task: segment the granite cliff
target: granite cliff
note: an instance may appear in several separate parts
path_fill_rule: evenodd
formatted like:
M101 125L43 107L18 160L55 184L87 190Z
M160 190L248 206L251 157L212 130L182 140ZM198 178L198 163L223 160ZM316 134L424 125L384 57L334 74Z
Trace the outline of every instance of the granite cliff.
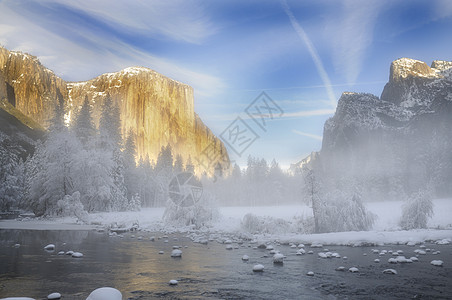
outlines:
M411 194L421 188L431 188L439 196L452 195L452 187L449 182L452 177L452 106L452 62L442 61L434 61L430 67L423 62L402 57L391 64L389 80L384 89L380 98L370 94L345 92L339 100L335 115L325 122L322 148L320 154L321 170L333 178L341 178L328 183L340 187L348 184L347 180L356 182L362 187L369 198L399 198L401 193Z
M94 121L98 125L102 105L108 94L120 109L123 137L131 128L137 135L136 141L138 158L148 156L151 160L155 160L162 146L171 144L174 154L180 154L185 161L190 157L195 163L197 173L205 171L212 174L213 168L206 169L202 166L196 164L197 159L203 160L202 151L209 146L214 151L215 161L208 162L213 166L218 162L226 167L229 161L226 149L221 141L215 136L194 111L194 102L193 89L189 86L166 77L150 69L141 67L131 67L115 73L107 73L90 80L82 82L67 82L42 65L37 58L31 55L12 51L0 47L0 71L3 75L6 86L6 91L8 102L25 115L33 119L46 128L55 106L58 92L63 97L66 111L66 121L70 123L81 107L86 95L91 103Z

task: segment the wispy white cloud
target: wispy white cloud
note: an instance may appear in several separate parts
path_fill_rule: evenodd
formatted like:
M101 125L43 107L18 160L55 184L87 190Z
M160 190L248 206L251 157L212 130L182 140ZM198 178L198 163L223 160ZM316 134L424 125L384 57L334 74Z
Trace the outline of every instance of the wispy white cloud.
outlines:
M306 110L295 112L290 113L286 113L281 117L285 118L302 117L308 117L326 115L330 115L335 113L335 109L319 109L317 110Z
M372 43L373 39L373 32L378 16L386 2L385 0L369 0L364 3L360 0L343 0L342 11L336 12L336 17L332 16L327 30L328 34L328 38L332 41L333 55L333 60L336 71L344 76L349 85L354 85L362 69L362 65L365 58L366 51Z
M205 12L202 3L196 0L148 1L139 1L83 0L74 1L70 0L45 0L44 3L51 4L55 3L62 4L77 10L82 11L97 19L102 20L110 25L114 28L120 28L123 30L131 30L135 32L142 32L156 36L192 43L199 44L206 38L216 33L218 29Z
M296 130L292 130L293 133L303 136L311 138L317 140L322 141L323 137L318 135L307 133Z
M293 119L295 118L310 117L329 115L335 114L335 109L318 109L316 110L305 110L294 112L285 113L278 117L274 117L275 120L282 120L290 118ZM242 112L235 113L231 113L218 115L212 115L205 118L206 120L227 121L231 121L235 119L239 116L243 119L251 119L251 117Z
M87 80L106 72L113 72L131 66L141 66L148 67L169 77L193 86L197 95L201 96L211 96L216 94L227 85L220 78L201 72L184 67L180 64L137 48L115 38L102 36L94 32L87 30L79 33L84 37L85 43L81 44L74 40L71 35L57 34L52 30L40 24L39 19L43 17L38 15L25 16L10 7L7 2L0 2L0 43L12 50L24 51L38 56L42 63L64 79L76 81ZM194 35L189 33L188 36L195 37L205 36L205 34ZM96 7L101 5L95 1ZM93 47L89 46L90 43L97 46ZM129 19L135 19L130 14ZM176 36L174 31L171 35Z
M330 79L326 71L315 47L311 41L309 37L305 31L300 25L296 19L286 1L287 0L281 0L282 5L285 12L289 18L292 26L297 33L300 38L304 41L315 64L318 72L325 86L331 106L335 108L337 104L333 89L332 88Z

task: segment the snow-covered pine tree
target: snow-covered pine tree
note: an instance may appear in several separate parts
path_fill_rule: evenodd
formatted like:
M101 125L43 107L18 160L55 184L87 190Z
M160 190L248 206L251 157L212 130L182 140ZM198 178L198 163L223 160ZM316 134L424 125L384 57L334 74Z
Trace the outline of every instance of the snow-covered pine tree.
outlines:
M111 158L112 162L110 170L110 175L112 179L113 183L109 188L110 203L109 207L114 210L126 210L128 205L127 196L127 190L124 181L124 162L121 147L122 141L120 127L121 126L119 109L117 105L113 105L110 95L107 95L101 111L101 117L99 121L100 145L99 149L104 152L105 156Z
M54 115L50 122L49 131L46 141L38 147L32 162L29 166L33 169L29 171L31 175L30 179L28 195L33 209L36 215L41 215L45 214L50 215L60 214L61 210L57 207L57 202L62 199L66 195L70 195L74 193L74 167L75 155L81 151L81 145L75 137L64 124L64 112L62 99L59 93L57 93L58 101L55 107Z
M185 165L185 172L188 172L194 174L195 170L195 168L192 161L190 154Z
M86 149L88 145L93 146L92 142L96 134L96 129L93 122L90 105L86 95L84 102L75 120L73 125L73 129L77 137L81 142Z
M174 163L174 173L177 174L183 171L184 169L182 156L179 153L177 156L176 154L176 159Z
M402 228L406 230L415 229L427 228L428 219L432 217L434 213L433 210L433 203L431 199L429 190L419 190L418 192L413 194L404 204L402 208L402 215L399 224Z
M11 142L8 137L0 132L0 211L8 211L14 207L19 207L24 195L24 172L23 163L17 154L14 150L14 146L8 146Z
M321 219L320 212L320 208L322 204L320 196L320 184L315 175L314 170L305 167L303 168L304 188L305 196L312 208L314 219L314 232L318 234L321 230L320 223L320 217Z
M139 197L140 187L140 180L138 170L136 164L136 153L135 134L133 130L129 130L126 140L124 144L123 156L124 160L124 182L127 189L127 197L130 205L134 197Z

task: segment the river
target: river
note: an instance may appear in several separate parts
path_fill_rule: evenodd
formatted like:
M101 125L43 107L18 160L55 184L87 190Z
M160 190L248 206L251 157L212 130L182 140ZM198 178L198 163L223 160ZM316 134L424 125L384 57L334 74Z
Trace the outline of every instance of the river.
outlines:
M122 238L93 230L69 231L47 230L4 230L0 231L0 297L25 296L43 300L52 292L60 292L64 299L85 299L91 291L99 287L108 286L114 287L121 291L125 299L413 299L452 299L452 245L425 244L426 249L433 249L425 255L419 255L419 262L400 264L389 264L390 253L380 257L371 250L402 250L407 258L415 255L414 250L420 246L390 245L375 247L325 246L321 248L310 248L306 245L306 252L312 250L314 254L295 255L296 250L288 245L272 244L286 256L283 265L274 264L268 249L253 249L257 244L232 244L234 250L226 250L226 245L216 242L210 242L206 245L193 242L182 234L171 234L164 238L164 233L137 232L124 234ZM339 253L341 258L319 258L317 253L326 250ZM73 258L67 255L58 255L59 251L78 251L84 254L82 258ZM172 258L170 254L174 245L181 246L182 258ZM263 273L252 272L254 264L263 264L265 269ZM383 270L389 268L397 270L398 275L382 274ZM442 260L445 266L439 267L429 264L433 260ZM51 243L57 247L53 252L44 250L44 246ZM359 273L353 273L346 271L351 267L358 267ZM178 280L178 286L171 286L167 283L172 279ZM345 266L346 272L335 271L338 266ZM250 257L249 261L241 261L244 254ZM315 276L306 276L307 271L313 271ZM381 259L380 264L373 261L377 258ZM149 240L152 235L156 237L155 241ZM438 249L440 253L433 255Z

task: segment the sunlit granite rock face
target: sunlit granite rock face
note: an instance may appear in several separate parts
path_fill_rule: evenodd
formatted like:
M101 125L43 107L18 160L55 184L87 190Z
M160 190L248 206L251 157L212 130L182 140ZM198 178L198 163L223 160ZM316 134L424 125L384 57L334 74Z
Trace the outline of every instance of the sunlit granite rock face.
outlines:
M108 94L120 109L123 137L131 129L137 134L136 140L138 156L144 158L148 155L151 160L156 160L161 147L169 143L172 147L175 154L181 154L185 162L190 155L198 173L205 171L212 173L213 169L195 165L197 159L205 160L201 156L203 150L209 146L213 148L215 153L215 161L209 161L210 166L215 166L217 161L226 166L229 160L227 152L222 142L204 124L194 111L193 89L189 86L166 77L150 69L139 67L131 67L115 73L107 73L85 82L66 82L40 64L36 57L0 48L0 70L4 75L9 89L8 98L18 110L37 121L46 127L49 119L52 115L58 92L60 92L65 101L67 122L71 122L80 108L86 96L91 103L94 121L98 125L102 106Z

